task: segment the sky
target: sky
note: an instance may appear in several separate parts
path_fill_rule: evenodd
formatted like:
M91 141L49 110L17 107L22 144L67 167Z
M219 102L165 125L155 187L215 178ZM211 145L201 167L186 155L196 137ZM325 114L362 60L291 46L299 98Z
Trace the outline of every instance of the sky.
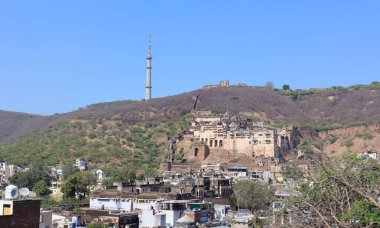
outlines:
M238 0L145 1L109 0L67 0L63 1L19 0L12 1L0 0L0 110L5 110L47 115L72 111L93 103L130 99L141 100L145 96L146 58L149 33L152 38L152 98L163 97L194 90L208 84L214 84L226 79L232 84L241 83L260 87L270 80L278 88L287 83L293 89L301 89L364 84L380 80L380 1L334 0L270 0L266 1Z

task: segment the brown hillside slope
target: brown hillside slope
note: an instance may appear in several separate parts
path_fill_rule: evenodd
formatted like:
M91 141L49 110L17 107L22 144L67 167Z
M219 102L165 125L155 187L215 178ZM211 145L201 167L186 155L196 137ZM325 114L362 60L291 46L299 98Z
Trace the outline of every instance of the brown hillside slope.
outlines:
M9 141L38 130L68 119L72 116L69 113L60 115L48 116L43 116L23 113L15 112L4 111L0 110L0 142Z
M318 133L320 138L324 144L324 151L331 155L340 155L346 153L347 151L360 152L370 151L371 150L378 151L380 147L380 124L374 124L366 126L358 126L341 129L331 130Z
M109 103L92 105L84 110L79 111L77 115L83 118L112 118L116 116L121 119L138 121L144 119L158 119L164 117L169 117L176 118L191 111L193 103L193 97L199 95L198 110L207 109L216 110L222 112L229 111L233 113L245 112L260 114L265 118L275 122L287 122L303 124L340 123L345 124L359 120L363 121L372 122L380 120L380 89L374 89L362 88L355 90L334 90L307 95L289 96L283 96L274 91L259 87L241 87L233 86L226 88L220 88L202 89L173 96L132 103L119 103L115 104Z
M344 124L356 121L376 122L380 120L380 90L368 88L329 90L307 95L300 95L284 96L277 92L265 88L244 86L242 87L233 86L226 88L201 89L172 96L144 101L132 102L128 101L94 104L74 112L46 117L15 113L0 112L0 142L10 140L67 119L119 119L131 122L136 122L147 119L178 118L192 110L193 102L193 97L199 95L198 110L209 109L224 112L238 113L242 112L250 114L275 122L281 122L305 124L338 123Z

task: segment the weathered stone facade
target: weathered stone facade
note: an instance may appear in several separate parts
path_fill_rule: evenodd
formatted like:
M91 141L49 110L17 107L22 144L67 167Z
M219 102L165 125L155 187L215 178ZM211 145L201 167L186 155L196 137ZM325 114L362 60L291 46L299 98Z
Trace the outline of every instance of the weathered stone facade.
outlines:
M253 158L257 157L278 158L282 157L288 153L290 149L294 148L291 132L284 129L280 130L275 128L269 127L262 124L254 124L245 118L240 116L231 116L227 114L212 114L211 111L199 111L194 116L189 130L194 138L194 143L202 144L209 149L209 153L224 151L227 157L234 158L243 155ZM194 146L193 150L193 154L197 154L196 149Z

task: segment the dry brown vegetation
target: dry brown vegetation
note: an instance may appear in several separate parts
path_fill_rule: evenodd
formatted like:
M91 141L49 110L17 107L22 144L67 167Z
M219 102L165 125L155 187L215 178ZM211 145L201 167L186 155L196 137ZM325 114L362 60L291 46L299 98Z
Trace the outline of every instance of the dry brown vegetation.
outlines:
M227 88L220 88L202 89L173 96L137 102L127 101L113 102L91 105L74 112L49 116L40 116L0 111L0 142L8 141L68 119L104 119L121 120L132 123L144 120L158 120L165 118L178 119L192 110L193 102L193 97L199 95L198 109L207 109L219 112L243 113L274 122L293 123L302 125L326 123L330 124L334 123L347 124L358 120L370 123L380 120L380 89L376 87L357 87L349 89L328 89L316 92L301 92L281 93L262 87L232 86Z

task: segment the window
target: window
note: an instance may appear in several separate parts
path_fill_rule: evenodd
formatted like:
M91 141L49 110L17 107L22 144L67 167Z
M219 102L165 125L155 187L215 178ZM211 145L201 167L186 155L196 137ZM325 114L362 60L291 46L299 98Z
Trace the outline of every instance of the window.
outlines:
M11 215L11 205L8 204L4 204L3 207L3 215Z

